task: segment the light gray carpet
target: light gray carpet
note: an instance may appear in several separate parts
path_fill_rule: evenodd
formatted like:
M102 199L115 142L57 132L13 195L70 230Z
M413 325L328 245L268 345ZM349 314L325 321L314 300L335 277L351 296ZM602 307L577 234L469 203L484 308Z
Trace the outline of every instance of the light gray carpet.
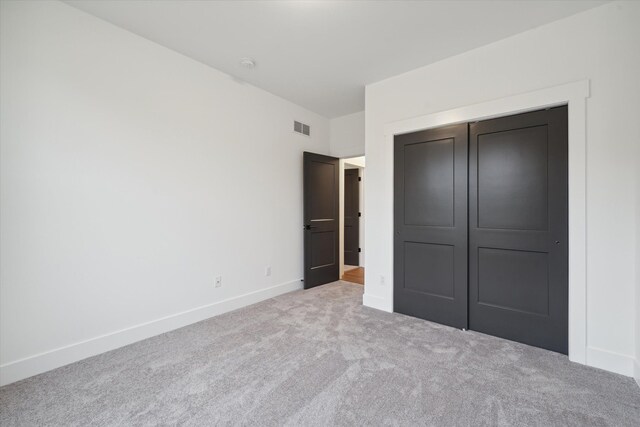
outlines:
M565 356L472 332L464 332L402 315L385 313L361 306L363 286L339 282L306 291L294 292L0 388L0 422L1 426L26 425L265 425L269 426L340 425L431 425L454 426L511 425L640 426L640 389L632 379L571 363Z

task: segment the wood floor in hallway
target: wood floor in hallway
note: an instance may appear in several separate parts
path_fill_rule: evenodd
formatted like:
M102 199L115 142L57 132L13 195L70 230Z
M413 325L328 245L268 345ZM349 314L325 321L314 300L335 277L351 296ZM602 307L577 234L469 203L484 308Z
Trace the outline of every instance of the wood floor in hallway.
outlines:
M342 276L342 280L363 285L364 285L364 267L358 267L353 269L345 271Z

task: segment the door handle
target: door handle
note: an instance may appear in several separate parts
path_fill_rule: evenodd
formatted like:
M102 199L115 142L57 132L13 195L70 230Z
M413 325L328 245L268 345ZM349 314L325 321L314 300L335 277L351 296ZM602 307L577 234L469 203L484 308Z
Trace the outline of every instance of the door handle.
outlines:
M305 230L309 230L314 229L319 227L316 226L306 225L302 228Z

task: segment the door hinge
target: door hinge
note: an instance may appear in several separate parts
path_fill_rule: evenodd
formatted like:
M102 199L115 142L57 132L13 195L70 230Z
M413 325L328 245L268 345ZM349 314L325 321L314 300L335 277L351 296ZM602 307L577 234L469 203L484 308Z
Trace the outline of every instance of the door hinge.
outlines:
M358 178L359 183L362 179L361 177L358 177Z
M361 248L358 248L358 252L361 253Z
M361 217L362 215L362 213L360 212L358 212L358 217Z

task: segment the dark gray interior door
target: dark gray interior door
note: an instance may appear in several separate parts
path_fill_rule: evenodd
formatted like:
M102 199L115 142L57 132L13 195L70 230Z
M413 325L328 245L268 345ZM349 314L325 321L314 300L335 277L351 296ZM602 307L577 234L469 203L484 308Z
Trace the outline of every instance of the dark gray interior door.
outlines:
M469 328L474 330L567 354L568 345L568 246L567 107L559 107L552 109L472 123L469 130Z
M344 173L344 263L348 265L359 266L359 222L360 218L359 193L359 169L347 169Z
M339 280L339 260L338 243L339 221L338 212L339 194L338 189L339 167L337 158L307 152L303 153L304 224L304 289Z
M396 136L394 148L394 311L460 328L467 328L467 153L468 141L467 124L462 124Z

